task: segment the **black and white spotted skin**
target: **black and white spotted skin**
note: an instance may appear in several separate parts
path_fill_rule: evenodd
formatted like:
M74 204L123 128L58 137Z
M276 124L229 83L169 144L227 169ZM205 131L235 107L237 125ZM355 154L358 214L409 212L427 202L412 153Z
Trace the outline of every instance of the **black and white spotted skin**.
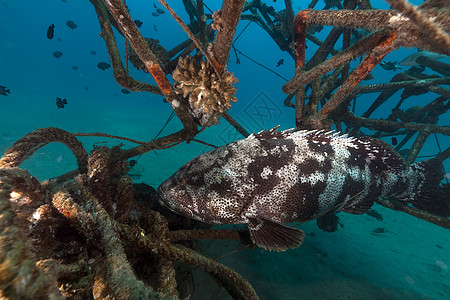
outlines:
M332 132L312 131L300 131L294 132L290 130L277 132L275 128L268 131L258 133L203 154L184 165L158 188L162 201L174 211L210 224L227 224L248 223L251 237L254 243L266 249L281 251L299 246L303 240L304 234L301 230L281 225L290 222L305 222L337 210L358 214L366 212L377 198L390 195L402 198L414 197L426 182L425 166L418 164L408 167L402 157L388 145L376 139L364 138L360 139L343 136Z

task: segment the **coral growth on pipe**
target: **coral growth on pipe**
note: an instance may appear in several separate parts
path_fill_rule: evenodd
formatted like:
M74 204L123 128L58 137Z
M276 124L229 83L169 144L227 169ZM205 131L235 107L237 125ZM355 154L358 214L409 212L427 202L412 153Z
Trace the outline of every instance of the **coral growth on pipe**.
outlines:
M249 299L258 299L255 292L248 282L233 270L196 252L185 239L221 239L242 240L236 231L192 230L191 222L169 212L159 205L155 190L149 188L145 193L145 202L136 199L136 188L127 174L128 166L124 152L120 147L96 147L89 156L87 170L74 179L60 183L48 182L42 184L27 172L13 167L39 146L63 139L71 149L78 147L74 154L85 153L83 146L74 136L67 132L53 128L44 128L28 134L9 149L0 161L4 162L0 170L0 236L2 248L0 252L0 287L5 297L34 299L41 298L58 299L63 297L136 299L185 298L190 296L178 292L176 286L183 283L176 280L177 267L172 263L176 261L201 268L240 290ZM159 272L159 279L153 282L145 276L146 272ZM169 224L174 225L182 231L169 232ZM147 255L145 261L137 259L143 254ZM168 217L162 216L159 211ZM159 263L153 264L156 259Z

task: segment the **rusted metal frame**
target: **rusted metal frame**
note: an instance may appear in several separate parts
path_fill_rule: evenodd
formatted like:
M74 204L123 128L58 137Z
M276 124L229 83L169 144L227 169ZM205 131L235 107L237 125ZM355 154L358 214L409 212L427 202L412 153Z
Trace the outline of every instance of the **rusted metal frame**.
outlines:
M321 92L321 88L322 84L321 83L322 79L323 78L319 77L312 82L311 88L311 92L309 96L309 100L307 106L306 104L305 111L306 117L316 114L318 111L319 104Z
M417 29L417 25L411 24L410 20L406 18L400 19L392 19L392 17L398 17L399 13L394 10L353 10L349 9L337 10L318 10L306 9L310 18L308 21L308 26L315 25L337 26L355 28L365 28L371 30L393 30L401 28L404 30L406 29L413 28ZM444 30L448 30L449 25L447 20L449 12L430 9L427 10L422 10L422 13L428 18L433 18L440 17L444 19L439 19Z
M219 78L221 78L221 75L220 64L218 64L214 57L211 57L207 51L203 47L185 24L181 20L169 6L167 2L163 0L157 0L167 9L168 9L172 16L183 28L183 29L188 35L193 42L202 52L207 60L215 70ZM247 137L249 134L244 128L227 113L226 112L223 116L235 129L245 137ZM199 22L203 22L203 24L206 25L205 22L201 20L203 13L203 2L198 0L197 4L198 16ZM180 56L182 56L186 52L190 52L193 50L192 47L188 47ZM206 36L206 26L204 27L204 32ZM200 30L200 37L203 33ZM206 39L204 42L207 43Z
M305 69L308 70L317 65L323 62L329 54L330 54L329 49L334 49L334 46L345 29L341 28L333 28L327 37L320 46L313 56L308 62L306 65Z
M199 25L199 29L200 33L199 34L200 40L205 46L207 42L207 34L206 27L206 23L204 19L204 15L203 0L197 0L197 16Z
M360 0L358 5L359 9L363 10L367 10L372 9L372 4L371 6L370 0Z
M449 147L443 151L436 156L436 159L438 159L442 161L443 161L449 158L450 156L450 147ZM448 184L448 179L447 182Z
M271 29L264 21L260 15L249 15L245 14L241 15L241 20L247 20L252 21L258 24L261 28L267 32L272 39L279 47L282 51L286 51L295 60L295 55L292 51L282 50L287 48L288 46L284 39L280 39L278 34ZM306 38L312 42L320 47L324 42L317 38L313 35L307 32L306 33ZM326 49L329 53L334 55L340 53L333 48L330 49Z
M403 46L422 48L429 51L448 54L435 44L430 43L422 37L422 33L416 25L407 18L402 18L398 12L391 10L312 10L308 9L308 25L317 25L315 24L334 26L357 28L364 28L370 31L382 30L391 31L396 31L399 37L394 46L398 47ZM438 22L443 31L450 31L450 12L445 9L429 9L427 10L421 10L425 17L430 19L432 18Z
M317 0L312 0L310 4L308 5L308 9L313 9L317 3L319 1Z
M124 159L128 159L154 150L163 149L169 148L185 141L187 136L191 134L187 129L183 129L177 132L157 139L145 144L134 147L124 151L123 155Z
M379 107L384 103L391 97L401 89L383 89L385 90L381 90L381 92L377 97L371 104L369 108L361 115L364 117L368 117ZM391 78L390 83L394 83L397 82L410 80L412 79L406 72L402 72L395 75ZM404 100L402 97L399 102L397 104L395 108L399 108L402 103Z
M378 92L383 91L389 89L400 89L410 87L426 87L432 85L446 84L450 84L450 77L445 77L443 78L432 78L428 79L408 80L396 82L386 83L381 84L361 85L357 86L352 92L351 95L362 94L367 93Z
M332 49L342 33L344 29L338 28L333 28L323 43L316 52L313 56L308 62L305 67L306 70L310 69L311 66L317 65L323 62L329 54L328 49ZM308 116L315 114L318 110L318 105L321 98L318 96L322 93L320 92L321 86L321 77L317 77L314 81L312 85L312 89L309 101L305 111Z
M214 57L218 64L218 68L220 72L224 71L228 60L229 54L234 37L236 29L238 24L245 0L224 0L222 6L221 12L222 20L222 26L221 30L217 32L216 39L213 49Z
M313 35L307 32L306 33L306 38L312 42L320 47L324 42L317 38ZM332 48L327 49L327 50L329 54L335 55L339 53L339 51L333 48Z
M288 17L288 27L291 28L291 34L290 32L291 37L291 41L295 41L294 40L293 26L294 14L292 6L292 1L290 0L285 0L286 14L287 19Z
M274 31L275 31L273 22L272 21L269 15L266 10L266 8L267 6L260 1L262 0L255 0L251 2L253 2L253 6L259 10L267 25Z
M390 209L403 212L415 217L419 218L431 223L435 224L444 228L450 229L450 219L438 216L414 207L412 207L405 203L403 203L395 199L388 199L390 200L382 199L377 199L376 202L381 205Z
M261 16L258 14L246 15L248 14L242 14L240 18L242 20L247 20L255 22L257 25L261 26L262 29L265 30L274 41L277 42L277 39L275 31L271 29L267 23L265 23Z
M118 24L124 36L130 43L130 44L155 80L166 99L170 104L186 130L186 139L192 138L197 132L197 126L194 121L188 110L188 106L184 102L184 100L177 96L171 84L167 78L158 63L155 56L151 51L132 19L129 15L125 6L120 0L102 0Z
M133 79L125 70L121 59L119 50L115 39L106 8L102 2L98 0L91 0L91 2L95 8L101 29L101 35L105 42L112 66L115 80L121 86L132 91L148 92L163 95L162 91L157 86L144 82Z
M242 126L233 118L226 112L221 116L225 119L225 120L237 130L242 136L246 138L247 137L250 135L244 127Z
M419 64L428 67L444 76L450 76L450 65L446 63L437 60L431 59L425 56L420 56L415 59L415 61Z
M295 93L291 94L289 94L285 99L283 102L285 106L295 108L295 103L294 105L291 101L292 99L295 95Z
M449 97L446 95L439 97L415 113L409 118L408 122L426 122L429 120L426 118L424 119L427 113L436 110L437 105L443 102L448 100ZM394 148L398 151L415 135L415 131L409 131L399 144ZM437 120L432 120L433 117L431 116L428 124L431 124ZM411 154L415 157L418 153L420 148ZM447 111L447 109L444 109L440 112L443 113ZM419 132L429 132L425 129ZM419 136L416 142L420 141ZM413 151L414 146L411 150ZM416 147L415 149L417 149L417 145ZM414 155L415 152L415 156Z
M386 0L391 6L400 12L403 16L408 18L423 34L423 38L434 44L441 49L442 53L450 55L450 36L437 24L430 18L426 16L422 13L420 9L417 9L412 5L408 3L404 0Z
M348 104L352 98L358 94L374 92L381 92L381 93L370 106L367 111L363 113L363 117L367 118L380 106L389 98L393 95L399 90L403 88L411 88L428 87L432 85L439 84L446 84L450 83L450 78L440 78L422 79L408 80L412 77L404 73L399 73L393 77L391 81L394 80L402 80L398 81L387 83L357 86L353 91L347 98L344 102L344 104ZM398 107L404 99L399 101ZM442 89L437 90L441 93L443 93Z
M290 94L300 87L329 72L335 69L346 62L364 54L367 50L372 49L378 44L380 40L385 34L384 32L376 32L363 38L355 43L349 48L330 58L319 65L303 73L298 74L282 87L283 93ZM303 11L306 15L308 11ZM294 25L295 27L295 20Z
M450 98L450 91L445 89L443 89L447 91L447 94L439 96L439 97L421 108L421 109L413 114L409 119L410 120L414 121L418 121L422 119L428 113L435 111L438 109L438 105L446 101ZM440 114L445 113L445 109L444 111L440 111L439 110Z
M348 76L344 76L343 72L346 68L346 64L343 64L335 69L331 75L322 83L319 92L318 96L317 94L318 99L324 99L325 96L328 95L342 83ZM341 75L341 78L338 78L339 75Z
M349 28L345 29L344 28L343 39L343 49L346 49L350 47L351 43L351 29L347 29ZM342 76L343 78L347 78L349 76L350 64L348 61L344 66L344 68L342 71Z
M408 80L410 77L403 73L395 75L400 78L402 81L393 82L384 84L379 84L356 87L354 91L350 94L344 102L344 104L348 104L351 99L358 94L364 93L375 92L382 92L375 100L367 110L367 111L363 113L362 117L368 117L380 106L390 97L394 94L399 90L403 88L415 88L424 87L439 94L444 95L448 95L448 90L440 87L432 88L430 87L440 84L450 84L450 77L444 78L421 79L413 80ZM398 107L402 99L397 106Z
M307 28L306 23L308 17L306 11L300 11L295 17L293 26L295 45L295 77L299 76L304 73L305 61L306 37L306 32ZM290 94L295 93L295 118L296 128L303 128L303 122L305 103L305 90L303 84L296 89L292 90Z
M374 130L381 130L386 131L386 129L401 129L403 128L409 130L418 131L426 129L430 134L437 133L446 135L450 135L450 126L442 126L425 123L415 123L392 121L386 120L372 119L360 117L357 117L351 114L347 114L345 119L348 123L355 124L355 123L359 126L368 128Z
M430 132L428 132L426 127L422 130L420 130L418 135L409 152L407 156L406 161L408 164L412 164L414 162L427 139L430 134Z
M190 39L187 39L176 46L167 52L169 52L169 57L173 57L177 54L181 52L185 49L189 47L194 42Z
M158 286L156 290L160 295L159 299L172 299L176 300L180 299L179 292L177 291L177 287L176 274L174 266L173 261L168 259L164 257L157 257L158 279Z
M194 43L199 50L201 51L204 56L206 60L211 66L214 70L217 76L221 79L221 75L223 71L224 70L220 70L218 63L215 60L203 46L200 42L190 30L189 28L181 19L169 5L165 0L158 0L160 3L162 5L168 10L172 17L181 27L189 37Z
M247 20L255 22L257 25L261 26L261 28L267 32L272 39L278 46L282 51L286 51L293 58L295 57L293 52L291 51L287 51L289 44L288 46L288 44L285 39L281 38L279 34L271 29L268 25L262 18L259 14L254 15L250 15L245 14L241 15L241 20ZM321 41L317 39L315 39L315 43L321 43Z
M394 149L397 151L398 151L413 137L416 133L416 131L409 131L405 136L398 144Z
M433 92L442 96L449 97L450 97L450 90L436 85L430 85L426 87L429 91Z

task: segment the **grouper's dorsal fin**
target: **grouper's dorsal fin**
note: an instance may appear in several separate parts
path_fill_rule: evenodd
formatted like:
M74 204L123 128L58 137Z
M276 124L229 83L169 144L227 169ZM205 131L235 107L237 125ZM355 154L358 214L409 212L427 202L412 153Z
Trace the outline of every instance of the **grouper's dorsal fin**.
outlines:
M350 137L346 134L334 131L314 130L309 131L302 131L292 132L290 135L291 138L303 138L311 141L327 143L334 146L339 146L346 148L354 153L358 153L365 157L369 167L376 167L378 171L395 172L400 170L404 170L408 167L402 156L389 144L379 139L370 137L362 137L358 138L354 137Z
M272 128L268 130L263 130L259 132L251 134L248 138L251 139L260 139L258 140L272 139L285 138L289 137L293 130L293 129L284 130L282 131L278 131L280 125L277 126Z
M352 142L358 146L361 151L365 151L369 160L371 160L371 164L377 164L381 170L389 172L394 172L404 170L409 167L406 162L402 156L390 145L383 141L379 139L367 137L363 137L356 140Z
M316 141L321 142L331 142L331 140L344 140L344 139L348 142L352 141L355 139L350 137L349 137L345 134L338 132L334 131L318 130L305 130L301 131L297 131L292 133L291 136L294 138L304 138L304 139Z
M343 139L354 140L354 138L350 138L345 134L339 133L335 131L315 130L297 130L294 128L289 129L280 131L276 131L279 129L280 125L279 125L268 130L263 130L252 134L247 138L252 139L258 139L263 140L267 139L288 138L301 138L311 140L328 142L332 139Z

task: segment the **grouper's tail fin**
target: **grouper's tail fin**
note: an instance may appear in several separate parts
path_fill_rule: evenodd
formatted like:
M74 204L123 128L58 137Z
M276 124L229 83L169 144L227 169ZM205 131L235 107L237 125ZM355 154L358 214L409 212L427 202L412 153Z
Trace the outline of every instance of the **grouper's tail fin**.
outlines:
M410 185L411 183L409 200L414 206L428 211L441 205L438 200L439 198L440 188L439 184L444 177L442 161L439 157L433 159L427 160L416 163L411 166L412 171Z

